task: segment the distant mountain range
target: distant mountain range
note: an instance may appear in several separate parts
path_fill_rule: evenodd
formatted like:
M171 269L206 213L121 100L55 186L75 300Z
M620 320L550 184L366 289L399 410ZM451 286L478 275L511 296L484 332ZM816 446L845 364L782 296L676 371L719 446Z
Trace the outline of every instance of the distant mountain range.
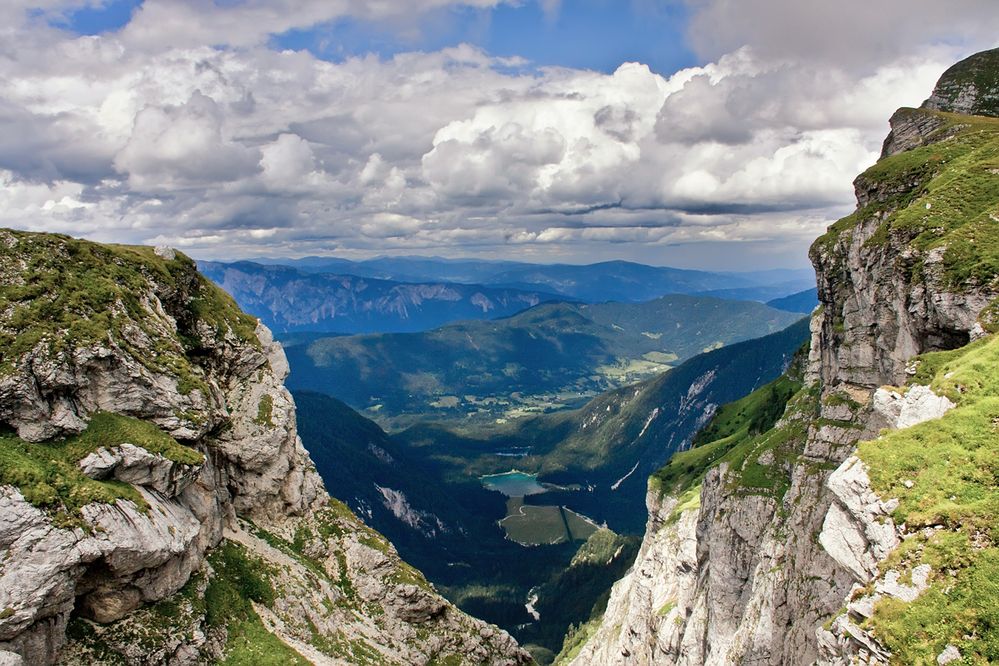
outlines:
M229 277L232 288L250 289L257 294L267 290L266 309L273 310L276 322L296 293L284 293L287 282L293 281L316 285L321 283L305 281L304 274L336 276L332 280L342 282L345 276L383 281L401 283L413 286L469 285L480 291L499 288L547 296L560 296L562 300L640 302L671 294L703 294L735 299L767 301L815 286L814 273L809 269L782 269L743 273L722 273L649 266L626 261L615 261L586 265L554 264L550 265L472 260L448 260L436 258L382 258L356 262L343 259L312 257L294 260L261 259L254 262L239 262L235 264L201 263L202 270L213 276L234 270L246 274L246 278ZM494 318L504 314L479 309L477 318ZM370 300L366 294L360 300Z
M489 319L508 316L543 302L566 299L552 293L501 287L488 287L455 283L406 283L369 277L307 272L292 267L241 262L230 264L202 262L198 265L201 271L233 296L245 311L258 317L277 334L303 331L347 334L373 332L406 332L427 330L453 321L469 319Z
M766 302L801 293L802 289L815 291L814 280L810 279L796 279L772 284L730 289L719 289L697 292L697 295L712 296L719 298L734 300L744 300Z
M674 294L644 303L545 303L503 320L458 322L431 331L402 334L376 334L287 341L287 351L292 370L288 383L293 389L318 391L338 398L359 409L367 409L381 424L398 426L419 418L464 418L472 415L488 421L577 405L600 392L649 378L698 353L778 331L796 321L800 315L772 308L760 303Z
M819 304L818 300L817 289L813 288L768 301L767 305L774 308L791 312L810 314Z

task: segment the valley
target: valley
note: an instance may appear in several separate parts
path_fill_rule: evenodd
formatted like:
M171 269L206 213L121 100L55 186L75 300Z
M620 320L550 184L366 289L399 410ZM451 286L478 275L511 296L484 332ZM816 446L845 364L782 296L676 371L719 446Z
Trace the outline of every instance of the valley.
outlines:
M287 354L301 437L334 495L391 540L401 554L463 610L507 629L544 664L561 649L564 633L602 610L612 581L629 565L645 522L645 480L676 451L683 450L718 406L740 397L779 376L808 335L805 315L815 297L803 272L771 271L744 275L682 271L617 262L581 267L404 258L352 262L311 258L289 263L201 264L247 309L276 326ZM490 286L456 282L423 282L444 279L476 281ZM711 289L730 298L696 294ZM760 301L777 296L776 308ZM328 272L356 271L361 277Z
M299 2L284 0L16 0L6 3L0 68L0 666L986 666L999 661L999 2L732 0L459 0Z
M278 327L289 361L300 434L327 486L360 517L383 534L452 601L466 611L511 631L543 664L554 658L570 625L584 623L606 600L610 584L629 565L645 520L645 479L688 440L716 406L745 394L780 374L808 333L801 313L752 301L673 293L644 301L542 302L554 292L565 297L644 296L661 289L741 288L746 295L790 294L801 283L789 272L744 276L658 269L620 262L584 267L404 260L354 264L314 259L283 265L202 263L202 268L233 294L241 305ZM460 278L489 280L496 269L499 281L517 284L489 287L451 283L394 283L386 279ZM498 308L522 306L516 314L476 307L475 318L434 327L449 317L468 317L469 294L485 296ZM326 271L355 269L365 277L336 276ZM349 333L382 326L378 333Z
M323 392L342 400L391 430L430 420L447 421L461 428L500 423L527 416L580 407L601 393L652 378L700 353L778 331L801 319L801 314L774 309L760 303L673 294L645 303L542 304L501 320L461 322L420 333L325 337L292 336L284 339L292 368L289 384L293 389Z
M423 421L391 434L336 399L318 392L295 390L300 432L324 479L353 510L391 539L405 559L419 568L441 591L464 610L510 630L523 643L556 653L567 626L587 620L635 549L636 536L644 529L646 479L675 451L684 448L709 413L780 375L807 337L807 321L800 320L785 330L697 355L650 380L599 395L579 408L472 427ZM570 602L547 596L559 593L547 582L570 579L583 590ZM617 544L606 559L579 564L595 540ZM549 608L538 622L525 606L533 595L539 596L534 608Z

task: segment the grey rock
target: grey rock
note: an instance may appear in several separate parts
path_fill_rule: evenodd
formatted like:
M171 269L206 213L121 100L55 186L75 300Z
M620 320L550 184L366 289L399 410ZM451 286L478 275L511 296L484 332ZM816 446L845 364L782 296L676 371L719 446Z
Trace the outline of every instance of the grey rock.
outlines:
M931 571L930 566L925 564L916 567L912 572L912 586L900 582L901 574L894 570L887 571L882 580L878 581L875 586L875 591L880 594L890 596L905 602L912 602L927 588L929 575Z
M18 654L6 651L0 651L0 666L23 666L24 664L23 658Z
M176 259L176 252L174 249L167 246L161 246L163 245L154 247L154 251L156 255L168 261L172 261Z
M866 583L877 573L878 563L897 547L899 541L887 506L871 489L866 466L860 459L851 456L827 480L826 485L834 497L825 518L819 537L819 542L829 555L855 576L858 581Z
M941 665L941 666L961 659L962 655L957 647L949 643L942 652L937 657L937 663Z
M936 395L929 387L916 385L909 388L904 394L894 390L880 388L875 391L872 405L875 412L884 418L890 428L907 428L929 420L939 418L956 405L946 397Z
M945 121L935 114L929 113L916 109L903 108L898 110L892 117L890 121L891 131L883 144L881 156L883 158L917 148L930 142L937 131L945 125Z
M84 474L93 479L102 479L113 478L119 481L149 488L172 498L184 491L200 473L201 465L189 465L172 461L161 455L151 453L145 449L131 444L126 443L111 449L102 448L84 457L78 464Z
M939 80L930 98L922 106L927 109L969 115L999 116L999 84L995 80L995 72L999 70L999 48L977 53L956 64L948 69Z

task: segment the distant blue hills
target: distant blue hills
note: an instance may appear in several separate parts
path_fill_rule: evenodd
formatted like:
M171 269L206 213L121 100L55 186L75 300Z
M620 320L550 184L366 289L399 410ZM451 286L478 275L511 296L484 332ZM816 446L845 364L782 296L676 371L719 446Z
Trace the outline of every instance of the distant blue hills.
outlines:
M782 269L744 273L724 273L657 267L625 261L611 261L588 265L551 264L547 265L505 261L464 260L418 257L388 257L360 261L323 257L308 257L300 259L263 259L230 263L199 261L200 270L230 293L245 310L256 316L277 333L311 332L348 334L383 332L412 332L429 330L454 321L503 318L539 304L553 301L610 302L646 302L670 294L708 295L726 299L765 302L791 295L814 286L814 275L810 269Z

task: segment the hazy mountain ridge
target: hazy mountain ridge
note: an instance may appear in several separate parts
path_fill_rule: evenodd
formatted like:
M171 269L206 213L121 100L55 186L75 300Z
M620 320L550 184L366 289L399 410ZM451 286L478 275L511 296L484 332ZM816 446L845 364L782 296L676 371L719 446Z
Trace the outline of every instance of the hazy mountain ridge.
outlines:
M542 302L565 299L549 293L453 283L408 283L342 274L309 273L285 266L267 266L245 262L229 264L199 262L201 271L233 296L248 313L258 317L278 334L304 331L342 333L423 331L453 321L467 319L491 319L511 315Z
M775 269L746 272L715 272L654 266L625 261L609 261L586 265L564 264L535 264L518 262L451 259L435 257L387 257L358 261L335 258L307 257L300 259L258 259L253 262L261 265L290 267L305 273L348 275L407 283L443 282L555 294L565 299L596 303L606 301L637 302L650 300L669 294L688 294L720 290L748 290L742 295L736 292L734 297L743 300L763 300L789 294L813 283L815 274L809 269Z
M808 314L812 312L818 305L818 299L817 288L812 288L800 292L772 300L767 302L768 306L787 311Z

